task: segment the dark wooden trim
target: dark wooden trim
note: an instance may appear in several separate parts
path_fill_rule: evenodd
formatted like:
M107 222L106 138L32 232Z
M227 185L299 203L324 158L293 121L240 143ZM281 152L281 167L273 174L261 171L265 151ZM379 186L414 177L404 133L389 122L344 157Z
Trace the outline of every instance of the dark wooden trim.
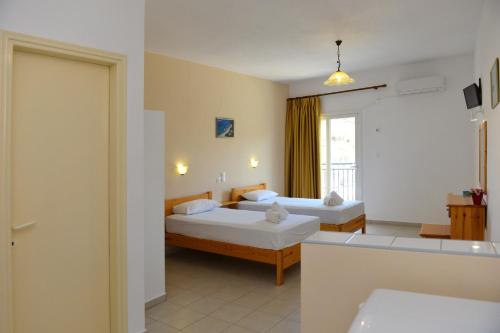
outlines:
M387 87L387 84L380 84L382 85L378 85L360 88L345 90L319 94L313 95L302 96L298 97L289 98L286 100L291 100L304 98L315 97L319 97L329 95L339 94L346 93L361 91L366 90L376 90L380 88L384 88Z

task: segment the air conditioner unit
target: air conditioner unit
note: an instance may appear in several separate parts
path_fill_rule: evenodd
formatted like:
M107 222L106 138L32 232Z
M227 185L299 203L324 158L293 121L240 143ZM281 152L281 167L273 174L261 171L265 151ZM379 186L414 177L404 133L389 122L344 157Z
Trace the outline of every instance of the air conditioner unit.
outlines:
M441 76L433 76L429 77L401 81L396 84L396 89L399 95L405 95L426 93L433 92L443 91L445 88L445 77Z

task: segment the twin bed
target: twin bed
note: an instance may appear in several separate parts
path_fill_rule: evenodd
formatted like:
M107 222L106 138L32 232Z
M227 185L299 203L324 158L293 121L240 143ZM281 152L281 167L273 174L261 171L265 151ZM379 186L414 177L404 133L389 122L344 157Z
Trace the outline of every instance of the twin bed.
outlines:
M343 205L333 206L325 206L322 199L311 199L283 197L276 197L260 201L251 201L247 200L242 196L246 193L258 190L265 190L268 186L264 183L261 184L238 188L234 188L231 193L231 201L238 202L238 209L257 211L266 211L275 201L292 214L298 214L320 217L321 229L323 231L352 232L362 229L362 233L366 233L366 220L364 212L364 205L362 201L353 200L351 201L344 201Z
M166 227L165 240L168 245L192 249L250 260L273 265L275 266L275 279L276 285L284 284L284 270L300 261L300 243L318 230L353 231L361 228L364 233L365 221L362 204L361 209L357 203L351 207L347 205L345 209L328 210L316 205L315 201L309 202L305 199L301 199L277 197L269 202L248 202L243 200L242 194L256 190L267 188L265 184L232 189L231 199L238 202L239 209L218 208L205 212L191 215L173 214L173 207L179 204L199 199L212 199L212 193L208 192L192 196L166 200L165 205ZM275 201L279 202L291 213L286 220L278 224L267 222L264 211ZM353 218L349 217L359 214ZM345 223L338 223L345 220Z

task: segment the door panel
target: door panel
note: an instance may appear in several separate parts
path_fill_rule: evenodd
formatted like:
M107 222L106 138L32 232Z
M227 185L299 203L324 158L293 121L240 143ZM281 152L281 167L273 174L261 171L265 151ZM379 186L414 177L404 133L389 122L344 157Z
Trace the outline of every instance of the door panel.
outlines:
M109 197L108 193L109 89L109 67L38 54L15 51L13 61L12 107L12 225L16 226L35 221L34 225L12 232L15 243L13 249L14 333L52 332L94 333L109 332Z

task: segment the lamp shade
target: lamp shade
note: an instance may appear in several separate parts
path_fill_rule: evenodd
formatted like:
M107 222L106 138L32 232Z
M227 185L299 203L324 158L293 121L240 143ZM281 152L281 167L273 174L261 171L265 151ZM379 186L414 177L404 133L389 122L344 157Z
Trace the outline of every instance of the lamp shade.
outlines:
M338 70L329 77L324 83L324 85L329 86L347 85L355 82L356 81L352 78L346 73L342 71Z

